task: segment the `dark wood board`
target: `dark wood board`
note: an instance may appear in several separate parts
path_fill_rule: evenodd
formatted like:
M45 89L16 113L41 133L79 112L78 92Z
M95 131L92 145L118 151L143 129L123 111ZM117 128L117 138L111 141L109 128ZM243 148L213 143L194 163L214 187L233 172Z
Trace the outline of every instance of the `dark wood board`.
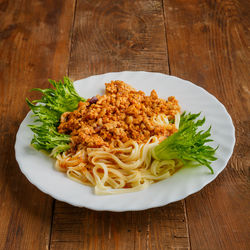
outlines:
M68 0L54 1L0 0L0 170L0 249L120 249L227 249L249 249L250 244L249 231L249 199L250 133L249 111L250 105L249 69L250 57L249 52L250 2L246 0L154 0L116 1ZM206 89L223 103L232 117L236 130L236 144L234 153L225 170L210 184L199 192L181 201L159 208L155 208L144 211L119 213L111 212L98 212L83 208L77 208L62 202L56 201L36 188L22 175L15 160L14 146L16 133L21 122L28 111L25 98L35 99L40 95L29 90L35 87L48 88L47 78L61 79L65 75L69 75L74 81L91 75L124 70L139 70L160 72L177 76L189 80Z
M0 98L1 102L0 109L0 166L0 215L1 219L0 234L0 249L49 249L53 199L40 191L28 182L28 180L21 173L15 160L14 146L16 133L21 122L28 111L28 107L25 102L26 97L34 98L39 96L35 93L30 93L29 90L36 87L48 87L47 78L60 78L67 73L70 42L70 34L73 17L74 6L72 6L71 1L16 1L0 1Z

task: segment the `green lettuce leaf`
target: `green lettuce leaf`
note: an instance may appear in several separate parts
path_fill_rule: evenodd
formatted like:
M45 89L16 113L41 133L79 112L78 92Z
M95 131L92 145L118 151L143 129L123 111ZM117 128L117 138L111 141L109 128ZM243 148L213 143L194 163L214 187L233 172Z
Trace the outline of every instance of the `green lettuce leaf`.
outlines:
M53 80L48 80L54 88L44 89L36 88L31 90L39 91L43 94L41 99L32 101L32 102L27 99L25 100L34 114L35 120L35 124L29 125L29 126L34 133L34 136L31 143L37 150L44 150L52 154L53 158L59 153L63 152L69 149L70 135L61 134L57 132L57 128L60 123L60 118L63 113L68 111L70 112L77 109L79 101L85 101L85 99L79 96L75 90L72 81L68 77L64 77L64 80L57 82Z
M202 130L198 131L198 128L205 123L205 118L198 120L197 119L200 115L200 113L196 114L186 113L184 112L181 116L179 130L175 133L163 141L157 146L152 150L152 154L155 159L162 161L162 160L179 159L184 162L188 161L192 161L201 164L199 165L204 165L210 169L211 173L215 173L214 172L211 166L211 162L216 160L217 158L214 156L217 149L205 144L208 142L213 141L210 137L211 126L207 131Z

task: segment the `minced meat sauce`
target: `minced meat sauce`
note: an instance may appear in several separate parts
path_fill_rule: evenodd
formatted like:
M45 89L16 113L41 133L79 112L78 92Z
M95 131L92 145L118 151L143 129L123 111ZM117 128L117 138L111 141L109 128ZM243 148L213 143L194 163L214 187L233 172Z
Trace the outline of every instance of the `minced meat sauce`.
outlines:
M174 96L169 97L167 101L159 98L153 89L149 97L142 91L137 91L127 84L121 81L112 81L106 84L106 90L103 96L97 95L89 99L85 102L79 102L77 110L64 113L61 117L61 121L57 131L71 135L72 148L78 149L84 146L91 147L100 147L104 146L109 147L112 142L119 140L125 142L131 139L139 143L145 143L152 136L156 136L159 138L164 138L177 131L175 124L162 124L156 123L154 118L161 114L165 114L169 119L173 119L177 112L181 112L177 101Z

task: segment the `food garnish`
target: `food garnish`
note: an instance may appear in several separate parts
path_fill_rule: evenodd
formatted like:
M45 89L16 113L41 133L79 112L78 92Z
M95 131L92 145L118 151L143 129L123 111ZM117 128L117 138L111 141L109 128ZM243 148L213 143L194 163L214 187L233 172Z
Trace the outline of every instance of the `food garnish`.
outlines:
M210 139L211 133L211 127L205 131L202 130L198 131L198 128L205 123L205 118L198 120L197 119L200 115L200 113L194 114L184 112L181 116L179 130L175 133L167 138L152 150L153 157L157 160L162 160L179 159L183 161L192 161L200 163L202 165L204 165L210 169L211 173L215 173L214 172L211 166L211 162L217 159L214 155L217 148L215 149L208 145L204 145L208 142L214 141Z
M44 150L51 153L55 157L56 155L69 149L70 136L65 134L61 134L57 132L57 128L60 122L60 118L63 113L68 111L72 111L76 109L78 105L79 101L85 101L85 99L79 96L75 90L72 81L68 77L64 77L63 82L61 81L57 82L53 80L48 80L54 88L43 89L37 88L32 89L32 90L41 92L43 95L40 100L29 101L27 98L26 101L30 108L33 112L35 117L35 124L29 126L34 133L34 136L31 143L37 150Z

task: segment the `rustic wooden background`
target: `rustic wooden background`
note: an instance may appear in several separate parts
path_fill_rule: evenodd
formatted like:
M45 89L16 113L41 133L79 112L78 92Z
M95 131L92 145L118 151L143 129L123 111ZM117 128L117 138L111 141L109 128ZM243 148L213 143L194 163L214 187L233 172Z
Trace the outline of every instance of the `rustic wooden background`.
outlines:
M249 145L250 138L249 107L250 94L249 75L249 48L250 0L103 0L0 0L0 147L0 249L122 249L126 250L135 249L250 249L249 228ZM160 72L177 76L189 80L206 89L223 103L231 115L235 124L237 140L234 153L227 167L216 180L201 191L181 201L162 207L139 212L114 213L110 212L97 212L82 208L77 208L55 200L35 188L20 172L15 157L14 148L15 136L19 125L29 110L25 102L25 97L35 98L37 94L28 92L33 87L48 87L47 78L61 79L64 75L68 75L73 79L80 79L90 75L122 70L139 70Z

